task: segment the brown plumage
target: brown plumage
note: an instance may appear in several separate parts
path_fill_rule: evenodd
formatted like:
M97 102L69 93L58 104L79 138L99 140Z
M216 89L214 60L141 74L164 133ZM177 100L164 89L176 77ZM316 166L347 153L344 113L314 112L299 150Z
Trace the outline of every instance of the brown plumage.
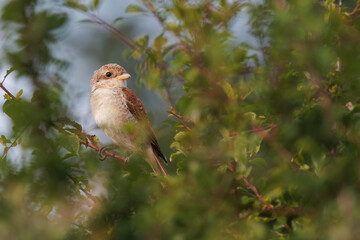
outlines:
M147 116L145 108L142 102L135 92L127 88L122 88L123 93L124 92L127 97L127 106L129 110L135 118L139 121L146 120L148 124L148 128L150 131L149 133L150 137L150 141L152 148L157 154L166 164L168 163L166 158L161 151L160 147L158 143L154 132L147 118Z
M122 131L123 124L130 121L136 124L145 123L145 129L147 130L148 142L144 149L146 154L146 160L157 174L166 176L167 174L160 161L160 157L167 164L167 160L161 151L154 132L147 118L145 107L136 93L126 87L126 79L131 76L120 66L116 64L109 64L102 67L94 73L91 83L92 87L91 100L92 112L96 122L101 129L117 144L126 147L130 149L134 149L133 139Z

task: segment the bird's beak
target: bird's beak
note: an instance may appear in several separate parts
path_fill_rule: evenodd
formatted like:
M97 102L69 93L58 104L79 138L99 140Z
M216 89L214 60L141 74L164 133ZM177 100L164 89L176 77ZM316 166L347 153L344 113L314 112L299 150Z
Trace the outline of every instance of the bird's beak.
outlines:
M131 77L131 75L127 73L123 73L122 75L116 77L117 80L125 80Z

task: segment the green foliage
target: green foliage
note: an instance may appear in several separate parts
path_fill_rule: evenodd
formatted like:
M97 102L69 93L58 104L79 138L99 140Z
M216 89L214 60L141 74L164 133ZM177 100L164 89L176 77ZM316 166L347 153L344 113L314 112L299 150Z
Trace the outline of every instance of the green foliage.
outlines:
M57 71L61 70L70 59L58 60L52 51L66 26L69 12L40 8L41 1L12 0L5 4L1 12L2 26L6 37L4 61L13 67L14 73L29 80L35 89L31 101L20 96L29 89L21 89L14 97L6 93L3 111L11 119L12 128L7 135L1 135L0 143L4 148L0 163L0 239L332 239L355 239L359 232L357 225L360 219L359 176L360 138L359 91L360 22L358 1L313 1L309 0L275 1L266 0L260 4L246 4L241 1L143 1L127 7L126 14L115 19L113 24L133 13L150 15L161 24L161 33L154 37L145 33L133 40L99 18L94 19L131 48L126 55L137 60L138 82L161 94L170 104L168 126L168 145L172 150L169 166L173 169L168 177L153 176L141 153L134 153L126 167L119 163L125 159L115 154L101 162L94 150L100 147L98 138L84 132L81 125L67 116L69 111L64 103L64 80L50 73L50 66ZM244 43L237 39L238 30L233 25L245 12L249 12L249 23L253 41ZM101 1L91 1L87 7L82 1L66 1L63 5L91 15L100 5ZM20 164L13 160L8 153L15 147L23 150ZM128 131L135 131L134 126L128 126Z

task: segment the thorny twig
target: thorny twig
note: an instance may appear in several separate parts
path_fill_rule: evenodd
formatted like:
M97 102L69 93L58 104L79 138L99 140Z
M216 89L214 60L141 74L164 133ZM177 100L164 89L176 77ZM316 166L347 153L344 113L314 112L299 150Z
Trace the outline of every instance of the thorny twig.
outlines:
M272 209L272 206L263 199L263 198L258 192L255 186L251 184L245 176L242 177L242 178L246 185L254 192L256 196L264 205L266 209Z
M183 126L185 128L188 130L191 130L191 128L186 124L192 121L191 120L187 120L185 123L184 119L185 118L181 115L177 113L176 112L174 108L170 106L170 108L169 106L170 111L166 111L177 118Z

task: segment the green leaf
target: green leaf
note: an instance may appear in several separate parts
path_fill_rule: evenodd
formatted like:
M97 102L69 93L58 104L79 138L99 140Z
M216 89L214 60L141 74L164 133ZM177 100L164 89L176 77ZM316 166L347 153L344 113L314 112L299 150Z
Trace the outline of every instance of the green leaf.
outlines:
M16 68L12 67L11 68L7 70L5 75L4 78L5 79L6 79L8 75L14 71L15 69Z
M169 159L170 161L171 162L172 162L177 158L182 155L183 155L183 153L179 151L175 151L177 152L171 154Z
M165 44L166 44L167 40L165 37L164 38L162 34L160 35L159 36L155 38L154 43L154 47L155 49L161 51L159 50L163 49Z
M129 13L134 12L144 12L146 11L142 8L136 5L130 5L126 8L125 12Z
M112 23L112 25L114 25L123 20L125 18L121 17L118 17L114 19Z
M173 142L170 146L171 149L175 149L179 152L180 152L184 155L186 155L183 147L179 142Z
M149 39L149 35L145 35L141 37L140 36L137 40L136 38L136 43L140 48L144 49L148 47Z
M21 89L17 94L15 98L18 99L20 98L23 93L23 89Z
M245 177L248 177L250 174L252 170L252 166L251 166L247 168L244 174Z
M98 0L93 0L92 5L95 10L98 6L100 1Z
M222 86L225 92L229 99L234 100L236 99L236 95L232 87L228 82L224 81L222 82Z
M80 22L78 23L88 23L92 24L95 22L91 19L83 19L78 21Z
M73 0L67 0L64 4L64 5L69 7L72 8L81 10L86 12L87 11L87 7L83 4L79 3L79 1Z
M77 154L79 151L80 147L80 143L77 136L73 134L69 134L71 135L60 135L60 137L58 139L59 144L67 150L72 153Z
M41 118L39 114L34 114L35 110L34 105L21 98L19 99L12 99L4 103L3 108L4 113L6 113L12 120L15 128L18 130L24 127L33 121L37 121Z
M98 147L100 146L100 142L97 136L95 135L91 135L90 139L92 140L90 141Z
M136 59L140 59L142 55L142 53L140 49L137 49L133 51L132 54L133 58Z
M73 153L69 153L65 154L66 155L62 158L64 159L67 159L72 157L79 156L77 154Z
M58 119L58 121L61 125L62 123L62 126L67 125L69 125L73 127L79 131L82 131L82 126L78 123L77 122L70 119L66 117L65 117Z
M77 181L84 185L85 189L89 191L91 190L91 186L89 184L88 179L84 176L76 176Z
M267 163L265 159L261 158L255 158L250 161L252 164L260 165L258 166L266 167L267 165Z
M1 19L4 21L13 21L18 23L22 23L24 20L24 14L22 14L22 11L26 5L26 1L22 2L23 1L8 1L8 3L4 6L2 10L2 14Z
M178 142L179 142L185 139L187 135L188 134L184 131L180 131L182 132L178 132L174 137L174 140Z
M52 205L48 204L42 204L39 210L38 211L39 213L46 216L52 211L53 207Z
M0 144L2 144L4 146L8 145L7 144L7 143L11 143L12 142L3 135L1 135L0 140Z
M11 100L12 99L10 95L6 94L3 95L4 99L9 100Z

